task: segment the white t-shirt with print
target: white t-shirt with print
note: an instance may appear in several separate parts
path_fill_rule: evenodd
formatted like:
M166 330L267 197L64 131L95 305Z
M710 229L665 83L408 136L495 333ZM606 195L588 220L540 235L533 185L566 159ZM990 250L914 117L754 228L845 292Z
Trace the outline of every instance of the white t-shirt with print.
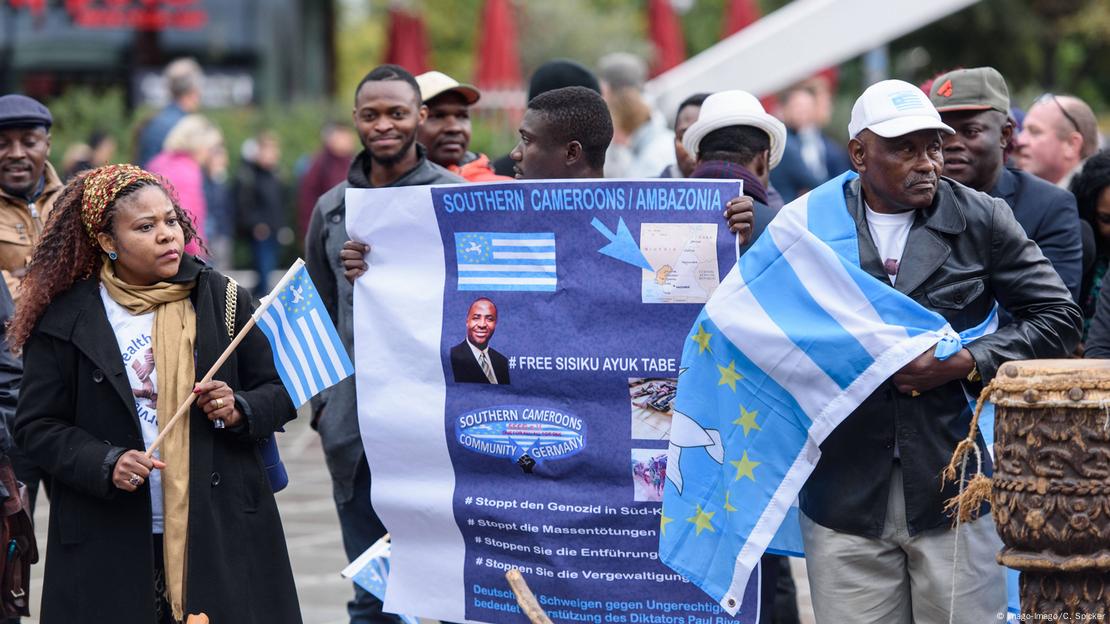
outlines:
M157 381L152 344L153 312L135 315L112 299L102 284L100 292L107 316L115 334L134 399L145 448L149 447L158 435L157 412ZM160 470L153 470L148 479L151 496L153 534L164 533L163 512L163 496ZM155 451L154 457L160 459L159 452Z
M912 211L892 214L880 213L874 211L865 204L866 216L870 233L879 253L885 271L892 285L895 284L900 264L908 237L916 212Z

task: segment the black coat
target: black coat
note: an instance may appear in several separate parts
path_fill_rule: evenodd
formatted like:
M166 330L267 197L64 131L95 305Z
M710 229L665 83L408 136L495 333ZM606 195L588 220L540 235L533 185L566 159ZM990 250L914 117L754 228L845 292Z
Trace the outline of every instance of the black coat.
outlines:
M271 232L275 232L289 223L285 201L285 187L274 171L259 166L253 162L243 161L234 182L232 195L235 203L237 232L243 237L253 238L253 229L256 225L263 224L267 225Z
M1080 287L1083 270L1083 246L1078 212L1074 195L1067 191L1021 170L1003 168L997 182L988 194L1003 199L1013 210L1014 216L1026 233L1041 249L1076 300L1079 301Z
M450 349L450 355L453 378L456 383L480 383L489 384L489 381L475 357L466 340ZM488 347L487 351L492 368L499 385L508 385L510 382L508 361L506 357L493 349Z
M1012 313L1013 322L966 345L985 383L994 377L1002 363L1013 360L1066 357L1078 343L1082 316L1068 291L1039 248L1025 234L1006 203L942 177L932 206L919 211L910 230L894 288L944 317L957 332L973 327L986 318L995 301ZM963 381L952 381L914 397L898 392L888 379L826 437L821 445L822 457L800 493L801 510L818 524L842 532L878 538L883 531L895 444L900 452L908 530L913 535L952 524L942 512L944 502L957 493L951 482L941 489L940 474L959 442L967 436L971 420ZM858 179L845 186L846 205L856 222L861 267L884 284L890 285L866 221ZM991 473L990 460L981 435L977 437L986 475ZM977 396L982 386L974 384L972 395Z
M27 455L53 477L41 622L61 624L116 622L155 622L150 490L146 484L133 494L120 491L110 482L114 462L123 449L145 449L124 364L101 300L97 279L85 279L52 301L24 347L25 376L14 425L15 441ZM186 423L190 428L190 501L185 612L207 614L213 622L243 624L300 623L301 618L279 514L260 458L258 442L296 415L274 369L269 345L262 332L254 328L214 377L231 385L248 424L233 430L216 430L195 405ZM226 278L186 254L174 282L197 280L191 299L197 314L196 375L202 377L230 342L224 322ZM242 326L250 316L250 296L239 288L237 326Z
M19 388L22 376L22 361L11 353L6 336L6 332L2 329L12 317L14 309L13 301L6 283L0 283L0 456L6 455L11 451L14 444L11 434L12 423L19 394ZM8 495L4 487L0 484L0 498Z

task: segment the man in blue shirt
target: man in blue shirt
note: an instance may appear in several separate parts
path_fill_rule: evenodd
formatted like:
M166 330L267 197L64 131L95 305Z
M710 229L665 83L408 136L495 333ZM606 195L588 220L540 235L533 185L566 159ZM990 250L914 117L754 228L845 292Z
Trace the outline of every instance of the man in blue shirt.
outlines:
M145 167L152 158L161 151L165 138L181 118L198 110L201 102L201 93L204 77L200 65L192 58L183 58L171 62L165 69L163 75L172 101L152 118L141 131L138 138L137 162Z

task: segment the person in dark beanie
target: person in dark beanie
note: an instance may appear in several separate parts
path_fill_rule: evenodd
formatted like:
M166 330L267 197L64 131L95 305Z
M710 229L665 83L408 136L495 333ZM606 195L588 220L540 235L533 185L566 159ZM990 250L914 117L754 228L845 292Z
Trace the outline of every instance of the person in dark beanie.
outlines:
M545 92L532 99L519 128L520 141L509 155L513 162L514 178L530 180L599 178L603 176L606 154L614 132L609 110L600 95L585 87L572 86Z
M583 65L568 59L556 59L539 66L531 77L527 98L529 102L537 96L556 89L573 86L585 87L601 94L600 82L595 74ZM514 162L507 153L493 162L493 169L496 174L510 177L514 175Z

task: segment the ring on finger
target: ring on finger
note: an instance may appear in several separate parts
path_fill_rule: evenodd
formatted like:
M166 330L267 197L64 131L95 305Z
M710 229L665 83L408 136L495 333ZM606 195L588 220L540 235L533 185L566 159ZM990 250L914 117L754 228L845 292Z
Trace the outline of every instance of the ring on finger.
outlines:
M133 472L128 480L129 484L135 487L137 487L143 483L143 478Z
M216 398L215 401L216 407L217 409L221 409L224 407L224 403L222 399L223 398Z

